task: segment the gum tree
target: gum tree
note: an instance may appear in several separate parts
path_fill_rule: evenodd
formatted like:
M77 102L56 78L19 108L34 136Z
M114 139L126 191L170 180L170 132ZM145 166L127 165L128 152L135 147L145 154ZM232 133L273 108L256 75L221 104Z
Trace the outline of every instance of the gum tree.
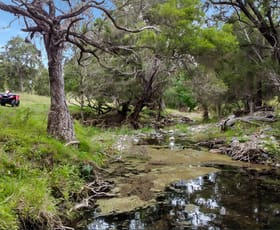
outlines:
M7 72L3 75L7 77L7 81L6 87L11 89L18 90L21 92L27 91L25 86L28 85L28 81L33 79L37 71L42 65L40 53L32 44L25 42L23 38L17 36L8 41L4 48L3 55L3 59L6 65L10 67L10 71L6 71L11 73L7 76Z
M66 142L70 142L76 139L72 119L67 106L65 98L63 70L63 52L68 44L78 47L82 53L90 53L97 57L97 51L110 52L114 52L124 47L117 46L101 41L97 33L92 30L96 19L101 17L106 18L118 29L128 32L139 32L148 27L133 30L119 26L116 19L113 15L114 2L110 1L97 1L91 0L83 1L67 0L63 1L49 0L15 0L11 1L0 1L0 10L9 12L22 19L24 23L23 31L28 33L27 40L33 40L35 35L43 38L44 46L47 54L50 88L51 104L48 116L48 124L47 128L48 134Z
M240 57L237 58L235 63L243 68L238 70L236 75L242 77L241 74L249 78L241 80L251 82L251 88L255 90L248 91L248 86L245 91L238 86L241 91L241 95L246 94L243 99L247 108L253 111L255 107L262 105L263 99L264 96L269 95L273 96L274 92L271 87L279 90L280 74L279 76L280 53L279 13L280 7L279 1L269 0L211 0L207 1L211 14L217 19L230 22L234 25L240 44L241 49L238 55L244 56L246 64L244 62L240 62ZM266 86L270 83L270 88L267 92ZM240 84L240 81L236 81Z

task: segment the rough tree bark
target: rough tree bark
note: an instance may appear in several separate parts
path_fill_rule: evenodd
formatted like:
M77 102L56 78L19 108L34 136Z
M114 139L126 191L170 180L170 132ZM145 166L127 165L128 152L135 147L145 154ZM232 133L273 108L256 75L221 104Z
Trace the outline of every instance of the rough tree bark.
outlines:
M141 112L144 107L146 103L146 99L140 99L140 101L139 99L135 105L134 109L132 113L129 117L129 119L131 122L131 123L136 125L139 119L140 112ZM137 128L137 127L138 126L134 127Z
M45 45L47 53L48 59L48 64L50 88L51 102L50 110L48 116L48 123L47 130L49 134L59 139L69 142L75 140L75 136L72 119L67 106L65 99L64 84L63 69L62 65L63 53L63 46L61 43L57 45L53 42L57 39L53 34L51 39L49 36L51 35L45 35ZM51 43L50 40L54 40Z

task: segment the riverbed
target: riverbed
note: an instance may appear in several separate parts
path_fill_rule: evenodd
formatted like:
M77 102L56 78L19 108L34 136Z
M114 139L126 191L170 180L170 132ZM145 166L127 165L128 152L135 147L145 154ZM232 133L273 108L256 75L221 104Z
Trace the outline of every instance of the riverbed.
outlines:
M97 200L98 209L93 210L85 225L80 229L91 230L107 230L111 229L148 230L156 229L161 230L172 229L275 229L280 226L279 218L280 204L278 200L280 187L277 179L272 180L273 174L269 167L233 161L227 156L206 151L197 150L183 146L171 146L166 142L155 145L149 145L127 142L126 146L119 151L119 155L108 161L104 177L114 185L112 192L116 197Z

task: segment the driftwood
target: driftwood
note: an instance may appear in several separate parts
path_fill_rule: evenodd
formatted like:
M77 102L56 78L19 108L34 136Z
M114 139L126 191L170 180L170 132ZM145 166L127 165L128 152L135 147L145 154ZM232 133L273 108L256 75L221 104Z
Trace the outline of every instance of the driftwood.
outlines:
M265 158L265 152L261 149L243 149L239 151L233 151L231 155L232 159L235 160L243 161L247 162L260 163L268 159Z
M215 139L206 141L199 142L195 145L198 146L205 147L211 149L216 149L220 147L225 144L225 139Z
M262 163L266 161L268 157L267 153L264 151L259 142L259 137L257 136L251 136L250 140L244 143L239 142L237 139L233 139L231 144L231 148L229 152L228 151L228 155L230 155L233 160L245 161L247 162Z
M238 121L245 122L254 125L259 126L260 124L256 122L262 121L260 122L274 122L276 121L276 117L274 113L271 111L260 111L251 115L240 117L236 117L233 115L230 116L224 120L222 120L219 124L221 128L221 131L226 131L227 129L228 128L234 126L234 124Z
M65 146L73 146L78 147L78 146L80 143L80 141L76 140L72 140L74 141L70 141L65 144Z
M105 197L115 197L116 195L109 192L113 187L114 186L110 183L99 178L98 175L95 175L95 180L92 182L88 183L82 187L81 194L84 194L84 196L80 202L76 204L75 205L70 211L76 210L84 208L92 208L95 202L96 198Z

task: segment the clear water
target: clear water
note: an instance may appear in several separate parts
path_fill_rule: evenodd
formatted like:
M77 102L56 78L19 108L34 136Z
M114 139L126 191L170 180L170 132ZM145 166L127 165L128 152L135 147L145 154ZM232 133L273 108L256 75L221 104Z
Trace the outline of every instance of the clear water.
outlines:
M166 191L165 195L159 198L157 204L143 210L123 215L104 217L95 217L91 223L86 226L86 230L110 230L114 229L131 230L168 230L197 229L217 230L232 229L280 229L280 174L276 172L259 172L248 170L229 167L222 169L219 173L214 173L188 181L178 181L171 185Z

